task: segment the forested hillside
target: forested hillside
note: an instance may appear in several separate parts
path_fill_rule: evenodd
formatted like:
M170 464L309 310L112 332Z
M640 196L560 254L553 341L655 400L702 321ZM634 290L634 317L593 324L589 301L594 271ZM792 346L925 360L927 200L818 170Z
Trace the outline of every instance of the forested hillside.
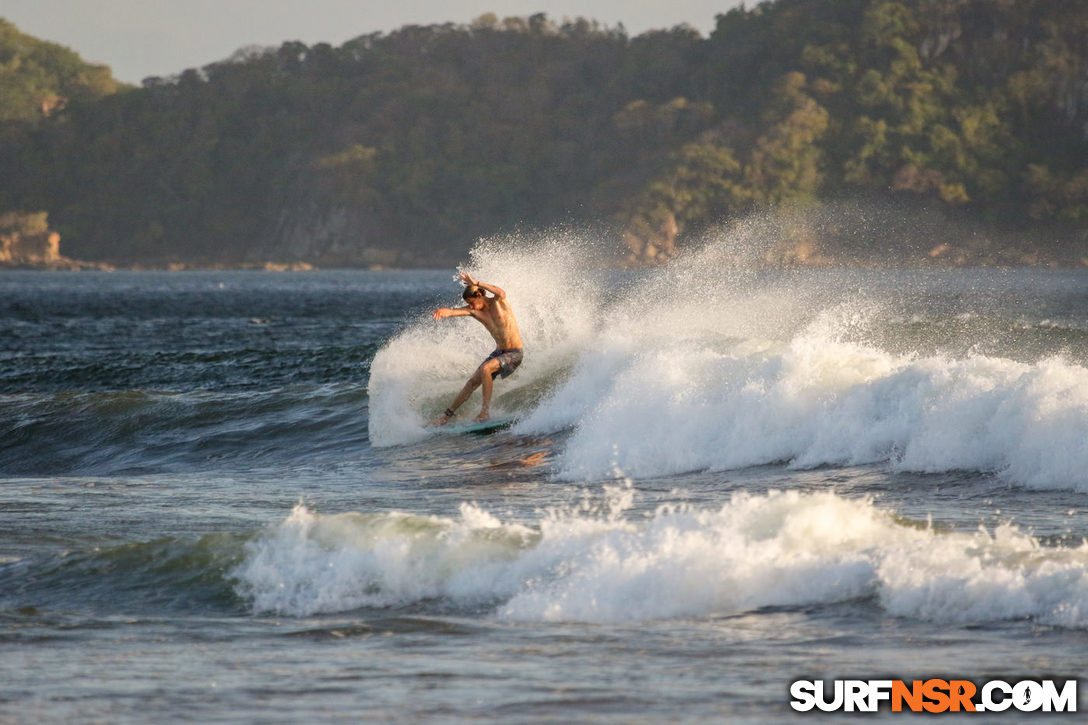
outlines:
M482 17L468 25L415 26L357 38L337 48L288 42L275 49L244 49L228 60L166 78L147 78L141 88L120 87L98 67L81 66L68 51L21 36L10 24L0 24L0 212L47 212L68 256L124 264L258 264L268 261L333 265L443 263L459 258L477 237L512 229L585 223L615 231L641 260L670 255L706 226L785 204L801 216L819 203L861 199L921 208L1032 236L1045 258L1077 261L1088 253L1088 4L1078 0L782 0L722 14L710 38L685 27L633 36L589 22Z
M41 41L19 32L14 25L0 18L0 121L19 121L34 122L59 112L71 101L79 103L93 102L118 90L121 85L113 79L109 67L84 63L74 52L60 45Z

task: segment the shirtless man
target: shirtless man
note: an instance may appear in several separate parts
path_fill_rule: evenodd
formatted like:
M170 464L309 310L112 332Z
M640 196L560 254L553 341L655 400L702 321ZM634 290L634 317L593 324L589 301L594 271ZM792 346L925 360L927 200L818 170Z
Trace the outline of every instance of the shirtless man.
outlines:
M482 421L488 420L494 378L500 376L504 379L514 372L523 360L522 340L515 317L506 297L506 292L497 286L475 281L466 273L461 272L460 278L465 287L462 296L466 303L465 307L437 309L432 316L437 321L450 317L471 316L483 324L496 341L497 348L479 367L441 417L434 421L433 425L446 425L454 416L456 411L470 396L474 390L482 385L482 407L475 420ZM487 291L494 296L488 298Z

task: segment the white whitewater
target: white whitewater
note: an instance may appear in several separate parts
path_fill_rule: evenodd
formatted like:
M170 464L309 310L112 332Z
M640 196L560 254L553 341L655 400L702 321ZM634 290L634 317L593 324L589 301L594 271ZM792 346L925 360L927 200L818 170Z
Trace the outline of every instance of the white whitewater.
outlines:
M965 625L1030 617L1043 624L1088 628L1088 544L1070 548L1043 547L1032 535L1010 525L970 533L944 533L899 522L867 500L849 500L833 493L772 492L765 495L735 494L717 509L664 505L645 518L626 516L635 494L629 483L607 487L595 505L546 510L534 522L506 522L473 504L463 504L458 518L390 513L319 515L300 504L284 522L249 544L245 560L234 573L240 593L252 601L255 611L300 616L370 607L399 607L437 599L506 620L616 622L727 615L770 606L821 605L860 599L873 601L890 615Z
M898 340L894 346L874 331L894 320L916 317L909 290L872 284L877 272L819 271L776 273L759 268L759 252L769 232L765 224L740 225L664 267L630 275L605 272L593 240L567 234L485 241L474 250L467 271L507 289L526 340L527 358L519 372L496 387L495 409L520 417L513 433L540 434L571 430L554 467L567 480L606 479L615 466L636 477L779 463L801 468L824 465L886 463L891 470L933 472L963 469L992 473L1023 486L1088 490L1088 367L1078 353L1025 360L1021 352L943 350L929 340ZM371 442L381 447L425 439L424 422L439 411L493 346L485 330L469 321L435 323L422 318L408 325L375 356L369 385ZM937 311L953 321L970 316L962 310ZM451 283L449 302L456 302L457 287Z

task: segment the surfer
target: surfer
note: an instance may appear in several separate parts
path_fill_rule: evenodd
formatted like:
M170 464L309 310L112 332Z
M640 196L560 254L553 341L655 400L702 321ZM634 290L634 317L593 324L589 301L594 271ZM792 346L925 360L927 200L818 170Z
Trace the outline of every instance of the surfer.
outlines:
M515 317L504 290L496 286L474 280L466 273L462 272L459 276L465 287L462 297L466 303L465 307L437 309L431 317L437 321L450 317L470 316L482 323L495 340L497 346L494 352L479 366L452 403L432 425L446 425L454 416L456 411L470 396L475 389L482 386L483 401L480 413L476 417L476 421L486 421L488 417L494 379L500 376L505 379L517 369L523 358L522 341Z

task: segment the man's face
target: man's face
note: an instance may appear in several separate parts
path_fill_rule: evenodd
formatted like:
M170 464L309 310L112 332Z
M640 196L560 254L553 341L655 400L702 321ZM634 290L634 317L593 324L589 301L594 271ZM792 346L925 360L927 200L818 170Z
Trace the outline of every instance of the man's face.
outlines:
M485 304L485 297L481 294L475 296L469 297L466 301L469 307L475 310L480 310L484 308Z

